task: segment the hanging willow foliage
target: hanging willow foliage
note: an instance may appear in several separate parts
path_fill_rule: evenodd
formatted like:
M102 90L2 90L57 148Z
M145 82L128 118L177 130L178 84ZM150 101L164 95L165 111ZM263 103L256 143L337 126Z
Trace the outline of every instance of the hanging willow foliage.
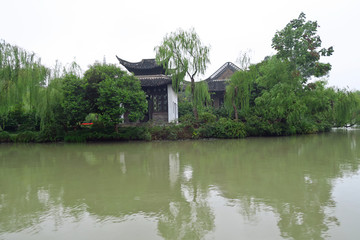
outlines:
M48 86L40 91L40 96L41 101L39 101L36 109L36 113L40 120L40 125L42 131L44 128L57 122L59 122L59 113L62 113L61 108L61 103L63 99L62 86L62 82L61 78L51 79L51 80Z
M16 46L11 45L0 39L0 114L6 118L7 114L16 106L20 106L25 111L32 111L39 100L41 88L45 87L45 81L47 77L48 71L45 67L41 65L41 60L36 57L34 53L30 53Z
M189 84L187 85L186 90L186 94L188 97L188 98L193 100L193 104L198 108L199 108L210 105L211 103L211 98L208 89L208 85L206 81L201 81L199 82L195 82L195 86L194 95L195 96L191 97L191 85Z
M81 78L82 72L79 66L74 62L65 68L57 62L52 70L43 66L40 59L34 53L30 53L16 46L11 45L0 39L0 116L3 121L1 124L3 129L5 126L5 121L8 115L12 110L21 108L22 113L30 112L35 113L41 124L42 131L46 125L61 124L62 119L61 115L63 112L61 108L61 103L63 99L62 82L63 76L70 73Z
M155 47L157 63L162 65L166 69L166 73L173 75L173 87L175 91L179 91L180 82L183 81L185 76L189 77L191 82L191 94L193 102L195 103L195 78L205 73L208 63L210 63L209 56L210 47L204 46L194 29L193 28L187 31L180 29L165 36L160 46ZM192 105L195 118L198 118L197 108L197 104Z
M82 71L79 65L75 62L73 62L64 68L59 62L56 62L55 66L48 72L47 85L45 88L41 89L40 95L40 99L37 103L36 110L36 114L40 121L40 127L43 131L46 127L60 125L66 126L66 117L64 116L64 112L62 104L64 99L64 79L65 75L70 74L75 76L79 78L82 76Z
M239 71L234 73L231 78L229 83L226 88L225 102L225 106L228 110L230 114L235 113L235 120L239 119L238 118L238 109L246 111L249 107L250 98L251 92L251 82L253 79L252 73L249 71Z
M351 126L357 124L358 115L359 113L360 101L356 93L344 90L337 90L336 96L336 100L334 106L334 122L336 127Z

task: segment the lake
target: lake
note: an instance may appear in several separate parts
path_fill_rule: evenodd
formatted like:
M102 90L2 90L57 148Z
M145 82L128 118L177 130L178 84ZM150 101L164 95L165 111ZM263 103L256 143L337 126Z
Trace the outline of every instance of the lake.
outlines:
M251 138L236 140L213 140L150 142L70 144L0 144L0 240L23 239L32 240L53 239L254 239L360 239L359 219L360 213L360 145L360 130L335 130L326 134L271 138Z

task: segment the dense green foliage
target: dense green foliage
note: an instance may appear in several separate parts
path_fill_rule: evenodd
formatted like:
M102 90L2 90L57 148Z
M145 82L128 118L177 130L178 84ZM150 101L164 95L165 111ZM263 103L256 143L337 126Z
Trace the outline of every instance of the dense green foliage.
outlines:
M282 31L277 31L272 41L272 46L277 52L278 59L286 60L290 62L293 69L292 73L296 75L300 74L304 82L312 76L318 77L326 75L331 69L331 65L328 63L322 63L319 61L321 56L331 56L333 52L333 47L319 49L322 42L320 37L317 33L317 28L319 27L316 21L306 21L306 17L304 13L301 13L298 18L290 21Z
M108 123L112 123L117 131L118 124L124 121L124 117L133 122L139 119L142 119L147 109L146 97L144 92L141 89L139 80L134 77L127 74L114 65L105 65L95 64L85 73L85 77L91 87L88 88L87 100L92 103L92 112L100 113L103 120ZM91 99L89 96L96 97ZM124 116L121 119L120 116Z
M70 126L77 129L79 122L83 121L90 111L89 102L85 98L86 81L79 76L78 76L73 73L66 73L63 78L62 85L62 89L64 98L61 104L64 112L64 116L66 120L66 126Z
M252 66L247 55L242 58L242 68L232 76L226 88L225 105L218 109L211 106L211 100L206 82L195 82L195 77L205 72L209 57L209 48L202 45L194 30L187 32L180 30L165 37L161 45L155 48L157 61L162 64L173 78L173 88L179 91L179 123L156 125L152 123L140 124L135 122L142 119L147 110L146 95L141 89L139 80L123 71L114 65L96 63L83 73L75 62L65 69L58 64L52 69L44 67L36 56L1 40L0 51L0 142L52 142L57 141L76 142L97 141L185 139L194 138L241 138L247 136L270 136L314 133L327 131L334 127L348 127L360 124L360 92L353 92L346 89L327 88L325 79L313 78L328 75L332 65L319 62L321 56L330 56L333 52L333 47L321 49L321 41L317 33L317 22L307 21L303 12L298 18L291 21L283 30L276 32L272 44L277 53ZM191 79L191 83L183 88L185 75ZM91 122L93 126L82 126L82 122ZM118 125L123 122L132 123L132 126Z
M260 63L243 69L232 76L226 90L225 103L230 116L234 116L235 120L239 119L244 122L248 135L282 135L312 133L327 131L333 127L352 126L359 123L360 100L357 93L331 88L325 88L326 82L318 79L307 84L308 80L312 77L325 76L330 70L332 65L320 63L320 56L331 56L334 48L321 49L321 39L317 34L318 22L305 21L305 14L301 13L298 19L294 19L282 30L275 34L272 45L277 51L276 56L268 57Z
M0 128L14 131L21 127L21 125L28 125L26 126L36 125L35 116L35 112L36 106L41 99L41 93L46 81L48 74L48 70L41 65L41 61L36 57L34 53L29 53L19 47L11 45L0 39L0 122ZM35 130L38 127L34 127Z
M100 121L102 126L111 125L115 126L124 120L121 116L125 117L131 121L135 121L142 118L147 109L145 94L141 89L139 80L122 71L117 66L96 63L89 68L82 77L82 71L75 62L65 69L58 64L52 70L44 67L36 56L2 41L0 45L0 120L1 124L0 131L3 131L0 141L27 142L40 142L64 140L71 130L80 130L80 123L84 122L90 116L95 116L95 119ZM8 132L13 132L9 136Z

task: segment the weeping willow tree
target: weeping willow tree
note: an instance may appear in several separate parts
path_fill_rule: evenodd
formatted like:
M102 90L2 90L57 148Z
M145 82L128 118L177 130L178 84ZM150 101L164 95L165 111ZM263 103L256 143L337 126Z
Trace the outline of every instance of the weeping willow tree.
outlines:
M41 64L41 60L36 57L34 53L30 53L16 46L7 43L3 40L0 40L0 115L3 120L2 124L4 128L5 121L10 111L14 110L16 107L22 109L22 111L29 112L34 110L40 98L41 93L41 89L45 86L45 82L49 71Z
M62 84L62 79L60 78L50 79L49 85L40 92L41 99L38 103L36 110L36 114L40 119L40 124L41 130L45 130L48 127L55 125L55 123L60 122L62 118L60 118L62 112L61 102L63 101Z
M352 91L341 90L337 90L334 104L333 108L334 124L337 127L350 127L355 125L359 123L360 105L360 98L358 93L350 92Z
M55 126L60 124L66 126L64 111L62 104L64 99L64 76L71 74L80 78L82 74L80 67L75 62L66 67L64 67L57 62L54 68L50 69L43 66L40 59L34 53L30 53L18 47L7 43L1 39L0 44L0 113L1 125L4 130L6 122L9 120L10 113L17 111L23 116L30 115L36 117L36 121L40 123L40 130L43 130L50 126Z
M186 90L186 94L187 96L191 96L192 100L192 104L198 109L200 109L205 106L207 106L211 104L211 98L208 90L208 86L207 82L203 81L199 81L201 82L195 82L195 88L193 94L191 85L187 85Z
M175 32L173 32L164 37L163 41L160 46L155 47L156 55L156 61L164 67L167 73L172 75L173 85L177 91L181 81L184 81L185 75L191 80L191 92L193 104L193 110L195 118L198 118L197 105L195 102L196 89L195 78L202 74L204 74L208 63L210 62L209 55L210 48L208 46L204 46L194 29L187 31L180 29Z
M238 109L245 111L249 108L249 105L251 93L251 85L253 77L252 71L238 71L233 74L228 85L226 87L225 102L225 106L231 115L234 113L235 119L237 122L238 118Z

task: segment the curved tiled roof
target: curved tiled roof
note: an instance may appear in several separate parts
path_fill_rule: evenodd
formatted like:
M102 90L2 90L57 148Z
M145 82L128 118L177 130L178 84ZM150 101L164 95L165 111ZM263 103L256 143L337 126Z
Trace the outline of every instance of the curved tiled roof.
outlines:
M207 79L206 80L208 84L208 89L213 92L220 91L225 91L228 81L233 73L240 70L241 69L234 64L230 62L228 62L223 65L216 71Z
M143 87L152 87L166 85L173 83L171 78L167 76L162 74L157 74L159 75L144 75L134 76L136 77L140 80L142 88Z
M165 74L165 70L162 66L157 64L155 60L156 59L144 59L139 62L133 63L122 59L117 56L116 57L120 64L124 66L128 71L134 73L134 75L150 75L161 74Z

